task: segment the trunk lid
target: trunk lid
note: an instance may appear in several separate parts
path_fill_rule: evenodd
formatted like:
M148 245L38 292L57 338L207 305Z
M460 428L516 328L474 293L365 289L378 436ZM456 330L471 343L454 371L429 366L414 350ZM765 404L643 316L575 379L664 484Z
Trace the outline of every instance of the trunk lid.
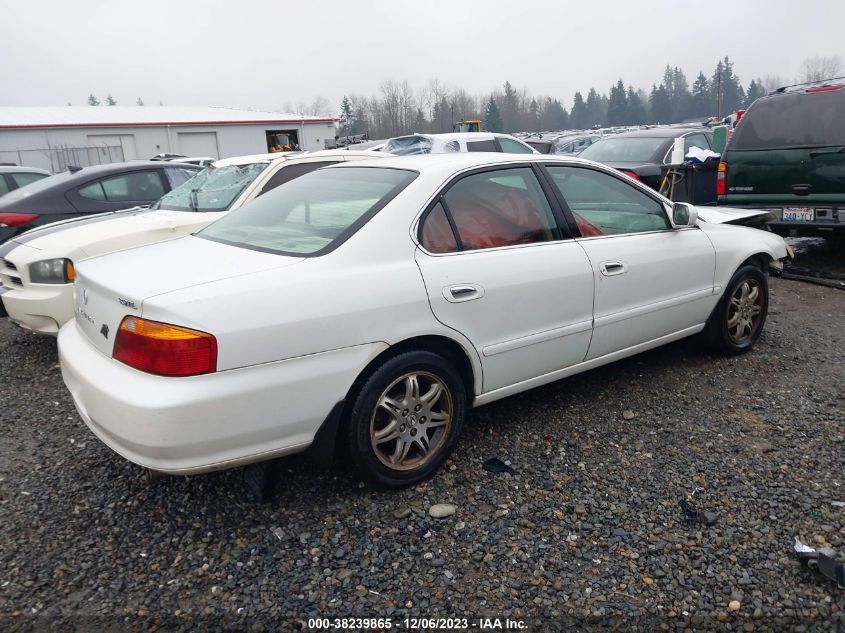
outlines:
M304 259L261 252L227 245L192 236L85 260L76 267L75 298L75 319L80 328L95 347L107 356L111 356L116 333L123 318L128 315L143 316L143 302L148 298L180 289L214 282L223 279L254 274L262 271L290 266Z

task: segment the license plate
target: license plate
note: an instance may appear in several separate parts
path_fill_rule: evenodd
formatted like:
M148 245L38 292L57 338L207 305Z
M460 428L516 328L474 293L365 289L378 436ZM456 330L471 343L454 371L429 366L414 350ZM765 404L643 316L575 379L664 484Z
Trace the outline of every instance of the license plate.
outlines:
M783 213L783 221L788 222L814 222L814 210L811 208L784 208Z

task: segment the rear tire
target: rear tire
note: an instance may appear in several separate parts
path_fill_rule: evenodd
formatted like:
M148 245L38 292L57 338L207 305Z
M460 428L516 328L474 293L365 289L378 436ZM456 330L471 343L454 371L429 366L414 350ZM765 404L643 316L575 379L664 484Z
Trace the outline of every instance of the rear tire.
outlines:
M394 489L408 487L423 480L435 472L456 446L466 412L466 390L460 375L446 359L432 352L412 351L403 353L388 360L369 375L352 398L347 431L350 458L353 466L363 480L373 487Z
M725 355L735 355L747 352L753 347L761 334L766 320L769 301L767 275L759 268L750 264L742 267L734 274L719 302L710 317L705 330L705 338L716 352Z

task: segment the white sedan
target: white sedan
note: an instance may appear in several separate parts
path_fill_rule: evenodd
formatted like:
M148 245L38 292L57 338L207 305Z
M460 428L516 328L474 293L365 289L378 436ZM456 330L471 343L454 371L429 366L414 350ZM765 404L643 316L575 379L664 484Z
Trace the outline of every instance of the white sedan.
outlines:
M285 184L189 237L84 261L76 271L76 318L60 330L58 342L63 376L84 421L101 440L124 457L157 472L191 474L264 460L308 449L346 452L364 480L382 488L408 486L433 473L454 447L469 409L702 331L719 351L733 355L750 349L760 335L768 310L767 274L788 254L782 237L751 228L701 222L696 207L667 201L650 189L610 168L580 159L539 155L452 154L386 158L323 168Z
M357 151L328 150L310 153L270 154L244 156L220 160L171 191L148 209L137 208L62 221L32 229L0 245L0 316L8 316L11 322L34 333L56 336L61 325L73 318L73 283L76 265L87 258L143 245L179 238L199 230L234 209L287 181L318 168L339 162L375 158L381 155Z

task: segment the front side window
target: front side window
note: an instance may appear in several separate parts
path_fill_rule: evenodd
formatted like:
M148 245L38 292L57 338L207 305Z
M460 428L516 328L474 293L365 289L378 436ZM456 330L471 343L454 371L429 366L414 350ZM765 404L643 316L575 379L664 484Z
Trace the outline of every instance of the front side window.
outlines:
M456 229L463 249L468 250L490 248L547 241L558 239L559 235L551 208L531 168L515 168L511 169L488 171L466 176L451 187L443 197Z
M503 152L507 153L528 154L533 153L531 148L515 140L504 137L499 137L498 140Z
M281 185L230 213L197 234L201 237L241 247L288 255L315 255L334 248L353 234L373 215L390 201L416 177L416 172L401 169L353 167L343 167L317 170Z
M228 210L237 197L261 173L268 167L266 162L243 165L228 165L220 167L209 166L187 181L162 197L153 208L183 211L219 212Z
M582 237L668 230L670 226L666 212L661 203L633 186L609 174L592 169L566 166L547 166L548 171L574 216Z

